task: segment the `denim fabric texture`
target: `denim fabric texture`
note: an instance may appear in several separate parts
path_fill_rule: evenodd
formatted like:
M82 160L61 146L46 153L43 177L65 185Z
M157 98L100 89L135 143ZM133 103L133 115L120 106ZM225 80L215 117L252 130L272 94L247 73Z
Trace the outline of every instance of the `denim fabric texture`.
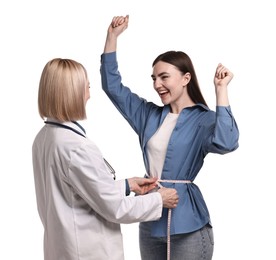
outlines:
M214 241L213 228L208 224L202 228L196 231L190 233L175 235L170 236L170 258L173 260L211 260L213 255L214 245ZM167 260L167 237L151 237L150 232L151 232L149 223L145 222L140 224L139 231L139 237L141 260Z

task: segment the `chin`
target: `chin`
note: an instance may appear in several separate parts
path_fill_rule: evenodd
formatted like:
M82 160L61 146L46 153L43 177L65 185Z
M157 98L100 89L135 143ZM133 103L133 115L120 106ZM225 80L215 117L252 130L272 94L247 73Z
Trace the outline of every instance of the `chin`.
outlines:
M164 105L169 105L171 103L167 101L161 99L161 101L163 104Z

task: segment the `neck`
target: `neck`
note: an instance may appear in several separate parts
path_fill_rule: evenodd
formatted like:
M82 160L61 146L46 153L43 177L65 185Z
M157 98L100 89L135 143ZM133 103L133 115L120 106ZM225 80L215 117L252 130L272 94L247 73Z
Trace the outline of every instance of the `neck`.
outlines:
M175 103L170 105L171 109L171 112L174 113L178 114L184 109L188 107L191 107L195 105L195 103L189 98L185 100L182 101L184 102Z

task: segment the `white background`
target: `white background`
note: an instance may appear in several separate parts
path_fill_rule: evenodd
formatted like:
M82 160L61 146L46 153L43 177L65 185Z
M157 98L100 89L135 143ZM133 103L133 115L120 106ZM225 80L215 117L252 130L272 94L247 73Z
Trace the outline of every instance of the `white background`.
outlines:
M37 108L37 96L38 84L42 69L48 60L57 57L74 59L80 62L87 68L91 84L91 98L87 106L88 118L83 124L90 138L98 144L104 155L117 171L118 178L141 176L145 173L137 136L112 105L101 89L99 67L107 28L113 16L130 14L129 27L119 39L118 48L119 69L123 77L123 82L139 94L149 100L160 103L159 99L152 88L151 71L151 63L159 53L169 50L181 50L187 53L193 61L203 93L210 107L215 108L213 77L216 66L220 62L232 70L235 76L229 87L231 107L240 128L240 148L233 153L223 156L207 155L204 167L196 180L205 198L210 211L214 227L215 243L214 260L250 260L254 259L271 260L276 259L275 242L275 173L275 71L275 26L276 22L274 4L272 0L242 0L238 1L214 0L182 1L184 0L156 1L103 0L99 1L77 0L30 0L24 1L18 0L0 1L0 66L1 160L0 217L1 259L43 259L43 231L36 207L31 157L31 145L36 134L44 122L39 118ZM122 225L126 260L139 260L138 224Z

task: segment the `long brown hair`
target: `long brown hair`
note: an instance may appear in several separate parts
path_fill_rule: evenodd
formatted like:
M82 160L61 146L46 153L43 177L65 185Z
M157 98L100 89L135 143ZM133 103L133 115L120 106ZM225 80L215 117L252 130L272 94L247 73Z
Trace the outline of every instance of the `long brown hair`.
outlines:
M201 103L208 107L206 102L201 92L197 78L194 68L193 64L189 56L185 53L181 51L168 51L166 52L161 54L153 61L152 68L158 61L162 61L170 64L174 66L181 72L184 74L188 72L190 73L191 77L191 79L188 84L188 89L187 87L188 94L194 103Z

